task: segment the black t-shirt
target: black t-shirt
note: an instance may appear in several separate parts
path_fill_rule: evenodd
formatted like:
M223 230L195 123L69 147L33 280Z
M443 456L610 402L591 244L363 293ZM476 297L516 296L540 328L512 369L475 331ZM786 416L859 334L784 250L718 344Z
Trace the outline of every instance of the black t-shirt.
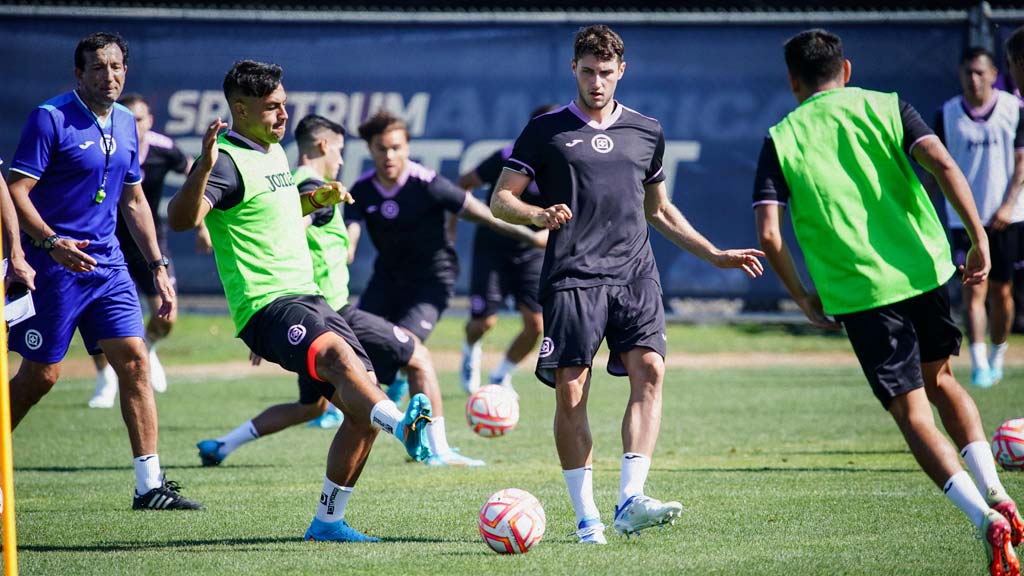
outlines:
M753 206L764 204L787 204L790 194L790 190L785 180L773 142L770 137L766 137L760 152L754 183ZM909 158L913 147L923 138L935 134L932 130L924 121L918 112L909 104L901 100L899 103L903 132L902 148Z
M501 234L486 226L478 226L476 230L476 245L497 252L515 257L531 251L540 250L530 243L517 240L511 237ZM477 166L474 171L483 183L488 185L484 202L489 204L493 193L493 188L499 178L507 160L512 154L512 145L496 151ZM535 182L531 182L527 189L521 194L520 199L528 204L541 206L539 192Z
M645 185L664 181L662 165L665 142L660 123L617 103L612 115L602 124L592 121L573 104L531 120L517 140L505 167L534 178L540 193L540 204L546 206L563 203L573 212L573 219L549 235L541 277L540 292L542 297L555 290L603 285L626 285L645 278L660 282L649 240L649 232L644 209Z
M185 173L188 161L186 155L174 145L174 141L164 135L150 131L146 134L144 142L140 151L143 180L141 184L152 213L158 239L161 245L165 244L166 227L158 211L166 177L169 172ZM126 260L135 261L145 259L131 235L119 209L116 233Z
M368 233L378 253L374 267L374 276L385 280L391 285L406 285L422 281L440 281L449 285L454 284L458 271L456 253L445 231L445 212L459 213L464 208L468 194L453 183L421 165L408 161L406 170L392 189L386 189L375 179L376 171L371 171L361 177L349 190L356 202L345 207L345 221L364 221Z

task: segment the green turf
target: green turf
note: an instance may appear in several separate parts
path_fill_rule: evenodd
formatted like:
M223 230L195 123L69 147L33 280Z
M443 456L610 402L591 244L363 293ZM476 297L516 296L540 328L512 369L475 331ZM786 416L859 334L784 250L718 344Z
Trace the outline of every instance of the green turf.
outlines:
M984 552L969 523L918 470L887 414L879 408L857 368L753 368L668 372L662 433L647 488L652 496L682 500L686 509L678 526L627 540L612 536L608 547L579 547L568 536L574 523L551 438L552 393L522 373L518 378L523 420L509 437L488 440L473 436L461 418L463 398L453 373L441 374L452 444L488 461L487 468L466 470L433 469L407 462L398 442L381 436L350 504L347 518L353 526L386 540L374 546L300 542L315 509L331 432L297 427L245 446L218 468L199 468L194 442L226 432L268 405L296 397L291 378L267 376L242 380L170 377L170 391L158 397L161 426L160 454L168 475L209 509L198 513L132 512L129 508L133 478L126 435L118 411L85 409L92 380L65 380L26 418L14 438L21 574L399 574L757 574L761 575L880 574L962 575L984 573ZM476 529L477 510L491 493L506 486L527 489L542 501L548 516L548 533L536 548L523 557L498 557L482 543ZM813 333L798 336L778 328L681 326L671 329L673 348L691 351L796 350L847 350L842 340ZM597 499L608 523L618 486L619 425L627 391L623 382L597 371L591 400ZM245 357L224 318L213 319L220 332L210 333L211 318L187 317L160 353L166 364ZM1024 375L1010 369L1007 381L992 390L974 393L989 430L1004 419L1021 415ZM461 323L446 320L439 328L434 348L456 345ZM1003 474L1011 494L1024 497L1024 475ZM175 357L177 350L192 350L189 356Z

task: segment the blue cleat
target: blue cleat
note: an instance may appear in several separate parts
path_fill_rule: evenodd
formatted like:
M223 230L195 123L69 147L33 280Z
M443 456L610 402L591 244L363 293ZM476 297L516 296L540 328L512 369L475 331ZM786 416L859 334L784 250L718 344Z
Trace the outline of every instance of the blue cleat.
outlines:
M344 519L331 523L322 521L314 517L310 526L305 533L303 539L306 541L322 541L367 543L380 542L380 539L366 535L348 525Z
M328 404L328 408L318 417L310 421L306 426L311 427L325 429L332 429L340 426L344 419L344 414L336 407L332 404Z
M400 370L391 384L387 386L386 394L389 399L397 405L409 394L409 386L407 376L403 373Z
M998 368L991 368L991 377L993 385L998 384L1003 379L1004 375L1002 367Z
M973 368L971 374L971 384L976 387L981 388L989 388L993 386L994 382L992 371L987 368Z
M407 452L415 461L420 462L430 458L432 454L426 436L426 425L432 421L431 414L432 410L430 401L423 393L417 393L411 398L402 423L402 429L400 438L405 446Z
M227 456L220 453L220 449L225 443L211 439L201 441L196 445L199 451L198 454L204 467L210 467L219 465Z
M579 522L577 531L573 534L577 537L579 544L589 544L604 545L608 543L604 534L605 526L598 517L584 519Z

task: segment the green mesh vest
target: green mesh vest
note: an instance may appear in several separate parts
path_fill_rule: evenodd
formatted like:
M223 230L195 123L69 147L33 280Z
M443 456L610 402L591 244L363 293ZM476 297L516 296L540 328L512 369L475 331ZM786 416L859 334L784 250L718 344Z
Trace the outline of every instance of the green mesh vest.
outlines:
M304 225L299 196L283 148L273 143L267 153L236 145L221 134L217 143L220 153L229 155L237 167L244 187L244 197L237 205L226 210L212 208L205 218L212 240L217 266L237 333L241 331L253 314L281 296L290 295L321 294L313 280L312 265L303 232Z
M852 313L901 301L934 289L946 282L953 273L949 245L937 215L902 148L903 132L897 95L850 88L821 92L803 103L769 131L791 195L789 203L795 234L827 314Z
M330 206L333 214L332 219L323 226L310 226L306 228L306 239L312 260L314 279L332 309L338 310L348 303L349 293L349 278L348 261L349 239L339 205ZM297 187L309 180L314 179L320 181L324 180L323 176L302 165L293 175Z

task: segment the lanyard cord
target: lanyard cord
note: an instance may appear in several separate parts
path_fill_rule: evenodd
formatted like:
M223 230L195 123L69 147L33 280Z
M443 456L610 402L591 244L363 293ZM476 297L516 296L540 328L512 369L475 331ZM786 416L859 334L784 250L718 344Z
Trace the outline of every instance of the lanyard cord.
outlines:
M100 136L100 140L99 144L104 153L104 169L102 175L100 184L94 197L94 200L97 204L102 203L106 196L105 190L109 173L110 160L113 152L114 140L113 134L114 128L114 110L111 108L109 119L110 126L109 131L109 135L105 135L102 127L99 121L99 117L86 106L86 108L92 116L93 122L99 130ZM76 89L76 95L80 101L84 106L84 102L78 94ZM105 138L109 137L109 141Z

